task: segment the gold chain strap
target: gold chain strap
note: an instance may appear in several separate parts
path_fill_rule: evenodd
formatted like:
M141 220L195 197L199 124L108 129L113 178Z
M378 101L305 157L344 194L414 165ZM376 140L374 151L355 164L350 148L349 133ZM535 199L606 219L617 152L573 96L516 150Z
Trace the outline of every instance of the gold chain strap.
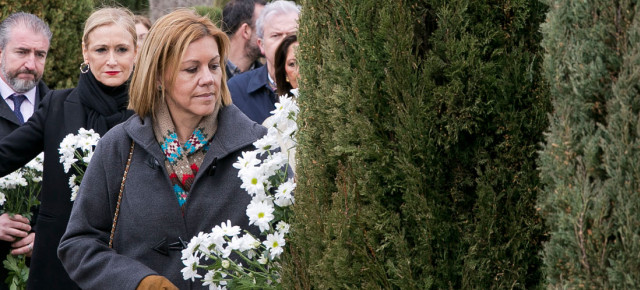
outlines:
M120 206L123 194L124 187L129 169L134 149L134 142L132 141L128 158L125 168L118 197L112 225L109 241L109 248L113 248L113 242L116 226L120 208Z

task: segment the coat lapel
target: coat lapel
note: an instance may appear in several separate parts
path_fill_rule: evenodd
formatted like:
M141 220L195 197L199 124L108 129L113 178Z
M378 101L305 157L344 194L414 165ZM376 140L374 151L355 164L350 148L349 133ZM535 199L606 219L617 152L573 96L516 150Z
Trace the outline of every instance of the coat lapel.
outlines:
M69 94L64 103L64 124L66 132L71 132L76 135L79 128L86 128L86 119L85 112L75 89Z
M19 126L20 122L4 99L2 96L2 100L0 102L0 118L3 118Z

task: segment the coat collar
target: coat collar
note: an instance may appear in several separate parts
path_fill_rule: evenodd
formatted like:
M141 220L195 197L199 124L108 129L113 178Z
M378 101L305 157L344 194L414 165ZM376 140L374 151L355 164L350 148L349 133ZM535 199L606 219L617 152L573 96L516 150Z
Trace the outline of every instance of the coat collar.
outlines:
M265 65L261 67L251 71L248 73L253 73L253 76L251 77L247 86L247 91L250 95L251 94L259 90L264 87L265 87L270 90L268 83L268 73L267 66Z
M66 90L56 90L51 94L50 98L56 97L57 94L66 96L64 103L64 123L65 129L69 132L74 132L76 135L78 128L86 128L86 117L84 109L81 103L80 104L78 93L76 89L68 89Z
M216 159L220 159L234 152L251 144L261 137L266 134L267 129L252 121L247 117L234 105L230 105L221 108L218 115L218 128L211 142L209 150L202 164L202 168L206 167ZM123 124L125 132L138 144L146 151L153 155L158 161L164 161L164 155L154 135L150 116L145 117L143 121L138 115L134 115Z

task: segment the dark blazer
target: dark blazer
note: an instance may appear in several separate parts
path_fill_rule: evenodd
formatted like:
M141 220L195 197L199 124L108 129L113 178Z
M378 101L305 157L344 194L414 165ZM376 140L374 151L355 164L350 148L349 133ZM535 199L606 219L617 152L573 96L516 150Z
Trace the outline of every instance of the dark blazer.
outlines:
M0 140L20 126L19 121L7 103L3 100L4 96L1 96L2 100L0 100ZM49 91L49 89L43 81L40 81L36 88L36 97L34 107L34 113L36 112L39 105L44 97ZM10 253L11 247L11 242L0 241L0 260L4 260L6 256ZM8 271L5 267L0 267L0 290L9 289L7 284L4 282L8 275Z
M276 95L269 87L268 80L267 65L235 76L228 81L228 85L234 105L235 105L252 120L260 124L262 124L265 119L271 115L270 112L275 109Z
M20 126L19 122L17 118L9 106L4 100L0 100L0 140L4 137ZM34 114L37 110L38 106L43 98L49 91L49 89L43 81L40 81L36 88L36 98L34 106ZM4 96L1 97L4 99Z
M231 79L232 77L236 75L236 74L232 72L229 65L227 64L229 63L227 59L227 61L225 67L226 72L227 80ZM259 61L261 60L257 60L251 65L253 66L249 69L252 70L259 68L263 66L263 63Z
M77 285L70 279L56 255L57 246L66 228L72 207L71 194L68 184L69 174L64 173L62 165L59 161L58 147L60 143L67 134L76 134L79 128L86 127L86 116L85 109L80 102L79 96L74 89L66 89L49 92L33 116L22 126L0 141L0 176L8 174L22 166L43 151L45 155L43 183L40 198L41 203L37 223L35 227L36 237L31 262L28 289L78 289Z

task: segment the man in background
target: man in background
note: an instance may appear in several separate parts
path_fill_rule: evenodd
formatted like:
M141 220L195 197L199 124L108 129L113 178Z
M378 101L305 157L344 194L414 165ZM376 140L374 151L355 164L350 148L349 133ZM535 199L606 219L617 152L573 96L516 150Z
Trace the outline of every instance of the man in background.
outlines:
M270 3L265 6L256 22L256 27L259 47L266 59L266 65L257 69L235 76L227 82L232 98L234 104L246 115L254 121L261 124L270 115L270 111L275 110L274 105L277 100L275 92L276 88L275 81L275 52L283 39L287 36L296 33L298 28L298 19L301 7L290 1L279 0Z
M52 34L47 24L36 16L28 13L18 12L7 17L0 25L0 97L0 140L27 121L35 111L41 100L49 90L42 80L47 55ZM11 217L5 213L0 216L0 259L4 260L9 251L15 255L23 254L30 256L35 235L32 231L28 219L18 215ZM7 271L4 267L0 267L0 289L9 289L4 282L7 276Z
M256 21L262 10L267 3L263 0L232 0L225 5L222 14L222 30L226 33L230 40L230 48L226 65L227 80L237 74L261 67L262 63L258 60L262 55L257 42Z

